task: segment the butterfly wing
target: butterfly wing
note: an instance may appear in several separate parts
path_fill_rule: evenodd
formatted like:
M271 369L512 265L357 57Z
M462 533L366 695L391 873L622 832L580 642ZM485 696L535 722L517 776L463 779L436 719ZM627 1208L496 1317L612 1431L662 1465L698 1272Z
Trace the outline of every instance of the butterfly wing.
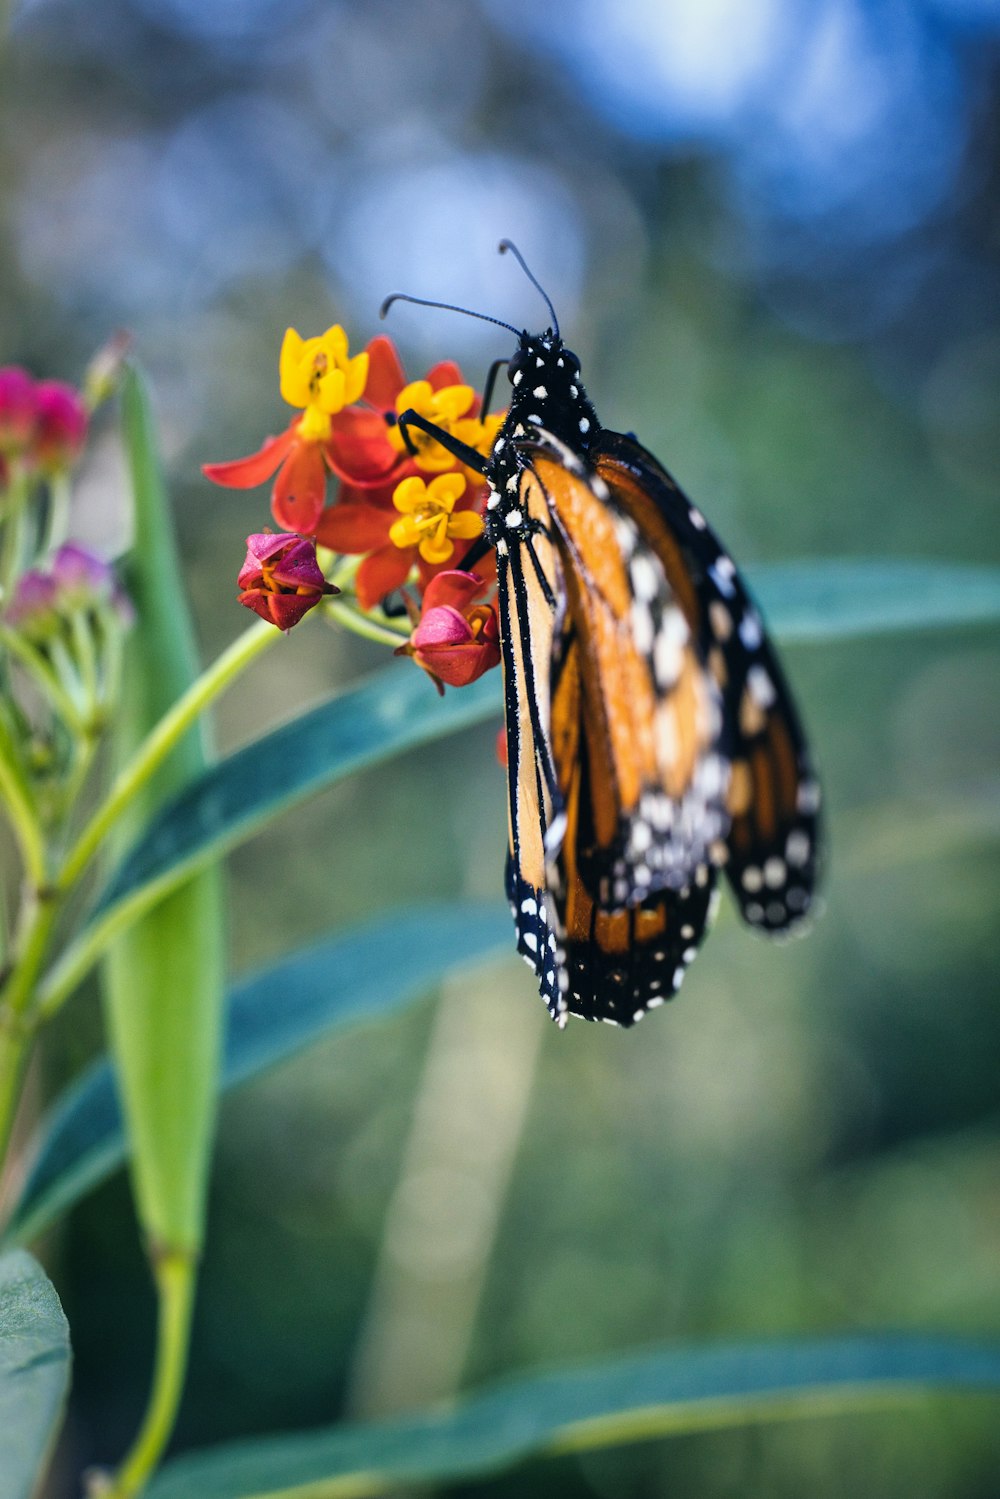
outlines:
M532 534L517 546L501 541L497 548L498 601L504 683L508 786L508 850L506 888L515 922L518 950L537 974L542 995L552 1018L565 1023L567 1004L558 947L546 885L545 836L562 810L550 747L552 657L558 604L563 592L559 564L548 534L548 516L537 508L528 514ZM525 506L534 497L525 495Z
M756 927L776 934L792 928L803 918L813 902L818 875L821 840L819 787L792 696L757 609L730 557L702 516L658 462L632 438L602 430L590 455L595 471L656 553L705 661L723 694L723 740L731 762L727 801L730 821L726 872L744 919Z
M717 851L728 824L724 801L728 770L718 748L722 704L715 681L698 660L694 639L660 566L637 525L597 478L555 443L530 448L520 482L521 542L501 555L500 602L504 627L511 817L508 889L518 926L519 948L535 969L551 1013L562 1021L567 1012L628 1025L676 991L710 918Z

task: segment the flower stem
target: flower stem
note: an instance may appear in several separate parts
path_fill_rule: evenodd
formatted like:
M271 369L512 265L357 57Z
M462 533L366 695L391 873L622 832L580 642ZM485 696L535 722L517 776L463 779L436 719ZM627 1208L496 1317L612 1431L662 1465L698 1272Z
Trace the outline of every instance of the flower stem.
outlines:
M47 556L53 552L65 541L70 507L70 486L68 472L60 472L52 477L49 482L48 508L46 513L44 539L40 548L40 555Z
M157 1349L151 1391L142 1424L132 1447L108 1486L101 1490L103 1499L131 1499L142 1491L160 1460L172 1433L182 1392L187 1361L196 1278L196 1257L192 1250L172 1249L152 1256L158 1303Z
M16 470L8 485L6 497L6 513L2 530L2 544L0 548L0 594L6 601L19 572L24 533L24 523L28 492L28 482L24 474Z
M117 778L104 802L100 805L66 857L59 879L60 887L68 890L80 875L118 818L209 704L265 649L282 636L270 623L260 621L247 630L205 670L158 723Z
M13 757L8 756L4 726L0 724L0 799L6 806L7 814L16 838L26 874L36 887L42 885L46 878L46 856L42 832L29 789Z
M69 729L78 730L82 723L80 708L42 652L12 629L0 624L0 644L10 652L31 675Z
M325 602L324 609L327 615L355 634L380 644L397 646L409 636L410 628L407 623L405 630L382 622L373 616L364 614L349 604L336 599L330 599Z
M29 1009L38 975L42 967L59 908L59 902L52 890L39 890L29 897L21 913L20 929L13 943L13 963L0 995L0 1168L4 1162L17 1105L28 1045L37 1025Z
M193 868L175 866L157 879L143 884L126 897L112 905L84 928L65 949L37 987L35 1013L39 1024L51 1019L76 989L114 940L156 905L190 876Z
M0 1179L3 1174L3 1168L20 1094L20 1088L30 1034L17 1017L5 1011L0 1011Z

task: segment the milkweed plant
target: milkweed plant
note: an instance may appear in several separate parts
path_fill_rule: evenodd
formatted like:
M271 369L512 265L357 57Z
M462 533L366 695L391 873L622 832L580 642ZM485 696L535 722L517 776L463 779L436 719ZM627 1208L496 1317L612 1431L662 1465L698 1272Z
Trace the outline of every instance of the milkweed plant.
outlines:
M657 1351L577 1375L523 1380L407 1427L319 1433L312 1447L183 1455L158 1473L183 1388L218 1094L325 1031L333 1011L313 953L236 986L227 999L219 858L292 802L358 766L499 712L500 692L488 675L501 661L492 552L462 567L483 531L486 482L424 431L401 432L398 416L409 409L486 457L502 424L450 360L409 379L389 338L377 336L355 354L340 325L312 338L287 330L278 360L280 394L293 416L248 457L204 463L206 482L250 491L270 484L270 519L247 536L233 600L256 616L204 670L198 664L148 391L122 339L102 350L77 388L9 365L0 369L0 794L15 877L6 880L0 934L0 1144L6 1167L6 1240L0 1263L0 1405L17 1440L0 1435L0 1489L28 1499L56 1434L68 1383L69 1335L52 1285L24 1248L126 1156L159 1307L150 1392L142 1425L118 1465L87 1476L91 1494L202 1494L266 1493L385 1492L401 1482L470 1475L528 1455L697 1427L706 1403L749 1421L769 1402L828 1409L831 1389L855 1406L897 1384L1000 1385L1000 1352L946 1340L857 1339L726 1350ZM205 723L213 704L283 635L320 622L361 635L404 659L226 760L215 761ZM42 1121L30 1146L15 1121L31 1048L42 1029L95 972L99 978L111 1061L94 1066ZM134 539L127 555L109 559L73 538L70 492L96 422L111 422L117 405L130 482ZM403 971L392 947L338 937L324 953L344 974L365 965L401 996L418 992L456 960L495 948L502 924L458 910L440 913L441 948ZM822 575L830 635L867 627L862 572ZM768 599L775 622L818 585L809 569L776 581ZM892 623L921 623L920 588L903 573L895 590L911 602ZM1000 614L1000 588L980 577L984 616ZM283 992L300 997L294 1037L282 1027ZM497 1435L504 1412L519 1413L506 1447ZM253 774L254 762L283 767L279 778ZM249 524L263 520L257 500L248 503Z

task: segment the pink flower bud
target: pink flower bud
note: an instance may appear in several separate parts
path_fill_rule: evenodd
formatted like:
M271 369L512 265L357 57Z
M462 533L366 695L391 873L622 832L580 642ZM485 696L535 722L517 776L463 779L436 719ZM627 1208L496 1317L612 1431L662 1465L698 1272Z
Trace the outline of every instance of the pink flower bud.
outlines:
M488 586L484 580L459 570L451 570L436 574L424 593L421 618L408 643L399 653L409 654L434 680L440 692L445 684L457 687L468 685L500 662L499 625L493 605L475 604L471 601Z
M326 595L334 594L340 591L327 582L317 561L314 543L300 537L283 534L260 533L247 537L247 556L237 579L240 589L239 602L282 630L289 630Z
M7 622L27 637L37 639L50 635L58 626L58 611L59 585L51 575L38 569L33 569L23 573L18 580L4 614Z
M23 454L30 444L35 431L38 411L37 390L35 383L26 371L16 366L0 367L0 454L5 453L12 456Z
M65 612L110 605L125 625L131 624L134 616L132 604L121 588L112 566L79 543L67 542L54 554L51 565L51 573L59 588L61 606Z
M67 384L57 381L42 381L36 387L36 424L32 447L32 454L38 466L46 473L55 473L69 468L78 458L86 439L89 413L79 392Z

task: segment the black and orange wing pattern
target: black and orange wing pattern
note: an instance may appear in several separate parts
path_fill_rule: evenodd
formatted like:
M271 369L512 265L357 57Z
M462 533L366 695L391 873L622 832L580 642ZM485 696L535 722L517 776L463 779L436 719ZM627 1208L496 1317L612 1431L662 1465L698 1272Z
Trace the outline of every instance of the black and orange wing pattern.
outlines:
M760 616L739 573L709 525L659 463L632 438L602 430L591 454L591 462L618 502L628 508L657 551L672 587L678 591L702 657L720 687L724 706L724 738L730 762L725 870L743 917L754 927L776 934L795 929L814 902L822 841L819 785L791 693Z
M426 431L488 482L483 542L496 550L508 749L509 845L507 881L520 951L533 967L550 1013L561 1025L572 1014L628 1026L677 990L716 908L718 872L724 868L744 919L757 929L779 935L797 926L812 905L820 858L819 790L794 705L758 613L733 563L703 517L664 470L634 439L604 430L581 382L579 360L564 344L548 297L554 325L536 336L507 326L519 342L507 365L511 406L486 459L411 410L399 422Z
M568 1013L628 1025L676 992L714 910L715 872L727 823L725 800L729 766L721 750L722 699L714 679L698 660L695 638L642 531L598 477L551 439L531 447L520 481L521 511L534 523L528 538L501 556L500 587L507 694L511 827L508 885L522 953L535 969L551 1014L562 1022Z

